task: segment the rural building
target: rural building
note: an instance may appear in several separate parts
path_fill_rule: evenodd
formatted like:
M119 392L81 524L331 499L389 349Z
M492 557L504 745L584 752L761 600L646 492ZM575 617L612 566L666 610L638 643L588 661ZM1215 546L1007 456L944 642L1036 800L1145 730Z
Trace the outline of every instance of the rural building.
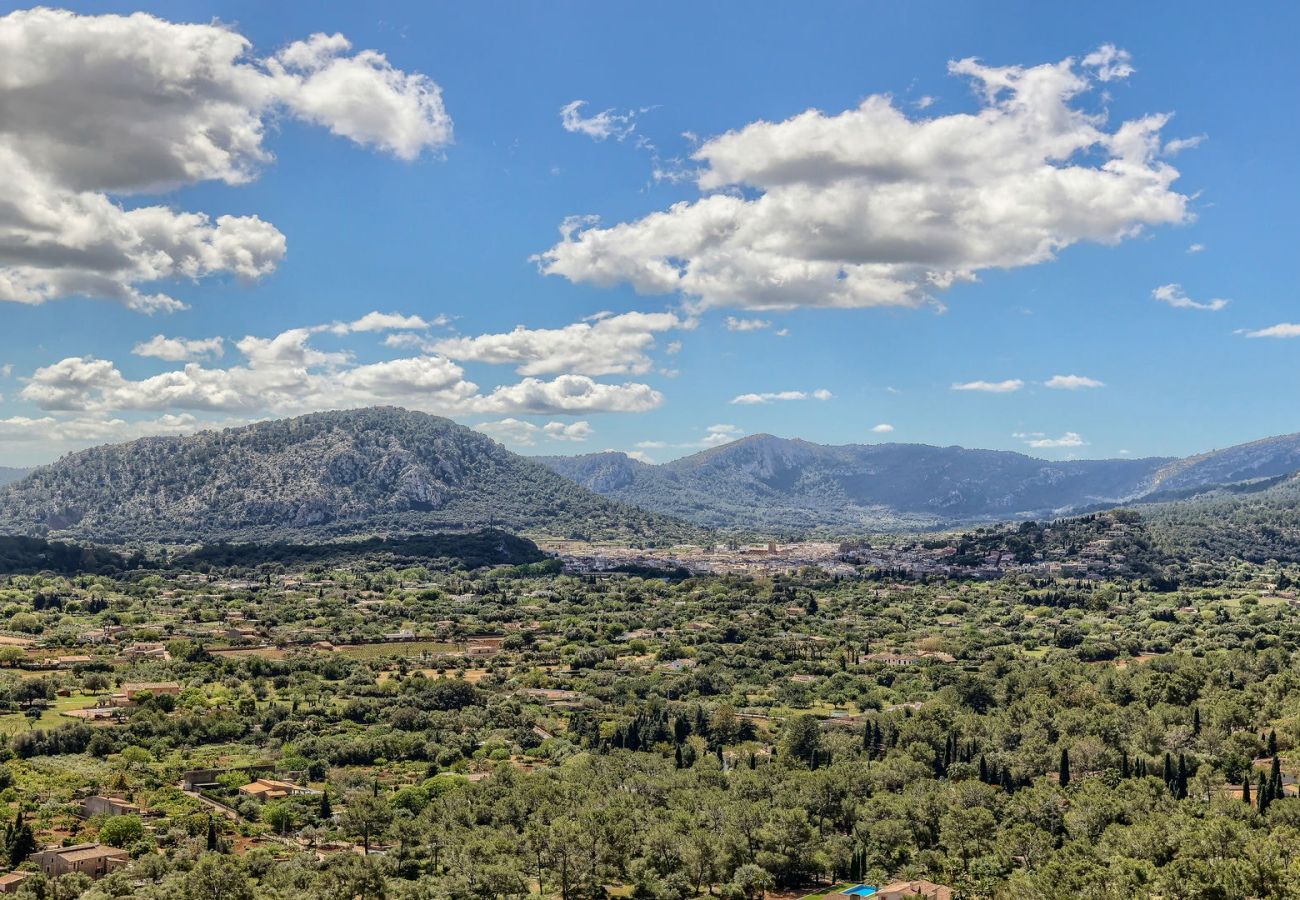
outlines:
M28 858L47 876L55 877L73 873L83 873L96 880L126 864L130 859L128 851L96 843L86 843L65 847L54 847L33 854Z
M0 876L0 894L9 894L16 893L20 885L28 878L28 873L25 872L13 871Z
M172 659L163 642L138 642L123 649L120 654L121 658L128 661L135 661L153 659L165 661Z
M81 814L88 818L97 815L106 815L110 816L136 814L142 812L138 806L122 799L96 795L83 799L81 806Z
M252 782L239 787L237 791L246 796L250 796L262 802L280 799L290 796L307 795L318 793L316 791L289 782L266 778L258 778Z

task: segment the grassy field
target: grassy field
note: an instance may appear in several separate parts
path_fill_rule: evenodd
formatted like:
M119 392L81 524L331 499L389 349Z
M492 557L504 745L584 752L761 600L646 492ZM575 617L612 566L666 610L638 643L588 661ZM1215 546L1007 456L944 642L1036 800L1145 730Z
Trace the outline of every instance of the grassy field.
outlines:
M804 896L799 900L818 900L831 894L839 892L846 888L856 886L852 883L848 882L843 882L828 886L818 891Z
M42 711L42 715L33 722L25 714L17 713L0 716L0 734L11 735L22 733L34 729L49 730L77 720L62 715L63 711L86 708L96 705L96 696L74 692L70 697L56 697L50 706Z

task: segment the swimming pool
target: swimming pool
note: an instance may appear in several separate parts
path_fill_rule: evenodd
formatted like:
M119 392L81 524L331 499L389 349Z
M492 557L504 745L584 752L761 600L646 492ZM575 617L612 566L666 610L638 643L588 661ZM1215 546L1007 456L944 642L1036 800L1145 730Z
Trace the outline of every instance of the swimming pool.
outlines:
M878 889L876 887L863 884L857 886L845 889L842 893L847 896L862 897L868 897L877 893Z

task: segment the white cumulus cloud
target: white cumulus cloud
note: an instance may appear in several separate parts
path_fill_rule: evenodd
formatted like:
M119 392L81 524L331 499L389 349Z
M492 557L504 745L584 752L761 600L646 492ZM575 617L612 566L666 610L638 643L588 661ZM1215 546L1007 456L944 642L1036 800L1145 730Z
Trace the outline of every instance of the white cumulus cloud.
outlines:
M258 216L213 214L138 203L134 198L211 180L233 185L248 183L273 158L263 142L268 123L283 115L313 122L351 140L408 160L451 141L451 125L436 84L423 75L400 72L375 50L352 51L345 37L319 35L291 44L269 59L255 56L246 37L220 23L178 24L147 14L86 16L38 7L0 16L0 291L0 299L33 304L70 296L112 299L144 312L171 311L184 305L165 291L166 282L224 276L253 281L272 272L287 251L284 234Z
M872 427L871 432L879 434L886 434L891 433L896 429L893 425L886 423L881 423Z
M482 423L473 427L506 443L522 446L530 446L536 443L537 438L541 436L553 441L580 442L587 440L595 431L587 421L579 421L568 423L553 421L541 425L510 417L501 420Z
M22 388L21 399L45 411L69 414L118 415L135 411L220 413L248 417L294 414L319 410L390 404L446 415L641 412L660 406L663 396L648 385L636 383L606 384L580 374L564 373L550 380L531 378L482 391L451 359L430 353L359 364L349 350L322 350L311 344L314 337L332 326L293 328L270 337L247 335L233 344L243 361L222 367L193 360L196 348L178 340L156 339L138 347L157 357L179 356L190 361L182 367L141 379L127 378L113 361L87 356L68 357L35 370ZM580 440L586 435L586 423L550 427L544 433L555 440Z
M1079 101L1096 83L1126 76L1132 69L1125 52L1105 46L1079 64L1075 59L1035 66L989 66L970 58L952 62L949 71L974 83L978 105L975 111L913 119L887 95L871 95L856 108L832 114L813 109L781 122L759 121L701 143L694 154L702 196L631 221L606 226L589 217L565 221L561 241L536 257L543 272L598 285L629 284L642 293L681 293L700 306L748 308L918 306L957 282L974 280L981 271L1039 264L1078 242L1117 243L1147 227L1187 221L1188 198L1171 187L1179 174L1161 155L1160 133L1169 116L1156 113L1108 126L1102 114L1084 108Z
M455 360L514 365L522 376L566 372L586 375L641 374L651 370L653 363L647 352L654 346L656 333L694 328L696 323L672 313L629 312L617 315L602 314L558 329L531 329L520 325L510 332L444 339L431 344L432 351Z

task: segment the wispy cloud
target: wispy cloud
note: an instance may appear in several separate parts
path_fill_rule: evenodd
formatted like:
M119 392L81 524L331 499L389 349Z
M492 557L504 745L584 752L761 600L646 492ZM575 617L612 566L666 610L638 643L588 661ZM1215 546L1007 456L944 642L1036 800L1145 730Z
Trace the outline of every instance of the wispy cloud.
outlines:
M159 334L147 341L136 344L131 351L134 355L171 361L188 361L220 358L224 352L224 343L221 337L198 339L172 338Z
M1279 324L1256 330L1243 332L1248 338L1295 338L1300 337L1300 324L1294 323L1279 323Z
M1185 138L1173 139L1165 143L1163 153L1167 156L1175 155L1187 149L1193 149L1197 147L1207 139L1207 135L1202 134Z
M1021 433L1012 434L1016 438L1022 440L1026 445L1034 449L1050 449L1073 448L1085 446L1087 443L1078 432L1068 431L1059 437L1052 438L1041 432Z
M961 383L954 383L950 389L956 391L964 391L994 393L1009 393L1021 390L1024 386L1024 381L1020 379L1008 379L1002 381L994 382L983 380L979 380Z
M812 399L821 401L830 400L833 396L832 391L822 388L810 392L790 390L792 391L754 393L741 394L729 401L733 404L748 405L766 404L781 401L800 401Z
M1157 300L1175 308L1216 312L1222 310L1231 302L1227 299L1215 298L1205 302L1196 301L1186 296L1181 286L1175 282L1159 286L1152 291L1152 296Z
M587 100L574 100L561 108L560 114L562 126L566 132L581 134L600 142L612 138L621 142L636 130L636 119L640 111L632 110L618 112L611 108L585 117L580 110L587 105Z
M1104 382L1089 377L1071 374L1072 375L1054 375L1043 384L1047 387L1052 389L1067 390L1076 390L1098 388L1104 387Z

